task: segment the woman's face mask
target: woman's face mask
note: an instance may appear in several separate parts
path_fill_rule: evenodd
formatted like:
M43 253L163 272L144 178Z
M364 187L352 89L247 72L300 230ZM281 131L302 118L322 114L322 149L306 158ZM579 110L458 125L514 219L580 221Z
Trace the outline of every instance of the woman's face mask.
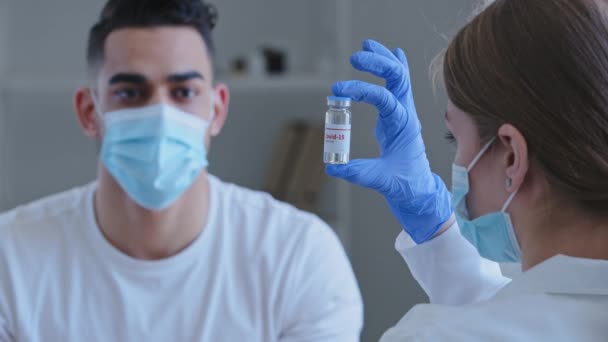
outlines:
M473 219L470 217L466 202L466 196L469 191L469 172L483 156L495 141L495 138L486 144L473 160L467 167L461 166L454 164L452 171L452 203L455 209L456 216L462 235L470 242L474 245L482 257L498 262L520 262L521 258L521 253L519 245L517 241L511 219L506 210L518 191L513 192L499 211L489 213Z
M514 191L506 201L503 196L506 179L499 179L501 172L493 166L494 161L488 158L487 152L495 141L495 138L480 148L477 139L478 132L472 118L450 103L446 117L446 124L458 141L458 147L452 175L453 203L457 219L462 233L477 249L482 256L488 259L500 262L518 262L521 254L509 215L506 210L516 194ZM474 183L475 187L471 188L470 183Z

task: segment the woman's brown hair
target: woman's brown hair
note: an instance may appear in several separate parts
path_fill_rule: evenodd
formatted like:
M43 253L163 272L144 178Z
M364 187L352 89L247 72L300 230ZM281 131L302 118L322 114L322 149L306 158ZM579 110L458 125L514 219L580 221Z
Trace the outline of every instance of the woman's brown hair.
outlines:
M449 98L454 104L472 117L478 128L481 139L487 141L496 135L501 124L509 123L519 129L526 139L532 160L543 169L551 186L584 208L596 213L607 213L608 205L608 4L606 0L497 0L488 6L459 32L445 52L443 67L443 76Z

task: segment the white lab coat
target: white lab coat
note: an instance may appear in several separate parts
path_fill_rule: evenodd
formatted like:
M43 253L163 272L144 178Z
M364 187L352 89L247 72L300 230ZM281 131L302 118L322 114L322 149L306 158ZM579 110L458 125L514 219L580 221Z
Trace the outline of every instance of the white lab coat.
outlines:
M458 226L454 225L451 229L433 241L417 246L403 234L397 239L396 246L410 268L414 276L428 294L432 304L417 305L394 327L385 333L381 342L404 341L608 341L608 261L556 256L523 273L512 280L502 277L497 264L481 259L475 250L459 233Z

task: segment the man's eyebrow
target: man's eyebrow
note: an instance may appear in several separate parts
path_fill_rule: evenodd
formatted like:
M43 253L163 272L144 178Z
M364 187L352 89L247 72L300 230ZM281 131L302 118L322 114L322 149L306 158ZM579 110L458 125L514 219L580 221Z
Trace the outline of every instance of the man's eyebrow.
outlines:
M199 72L197 71L188 71L188 72L173 74L168 77L167 76L167 81L170 82L175 83L179 83L186 82L193 79L198 79L205 80L204 76Z
M116 74L110 78L109 83L111 85L119 83L130 83L140 85L146 84L148 82L145 76L141 75L142 74L130 73L120 73Z

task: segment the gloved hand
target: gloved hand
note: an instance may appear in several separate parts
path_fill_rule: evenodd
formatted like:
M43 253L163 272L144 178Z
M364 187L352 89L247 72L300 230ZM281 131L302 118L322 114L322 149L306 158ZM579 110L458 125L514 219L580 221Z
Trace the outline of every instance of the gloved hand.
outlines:
M328 165L326 171L328 175L344 179L354 184L376 190L383 195L392 211L408 234L419 244L431 239L442 225L450 219L453 212L451 205L451 196L442 180L430 170L421 133L421 125L416 113L405 54L400 48L392 52L378 42L368 40L363 43L363 50L354 54L351 59L351 64L358 70L368 72L386 80L386 88L360 81L337 82L333 87L334 95L349 97L356 101L374 105L379 111L375 134L381 150L380 157L366 160L354 160L346 165Z

